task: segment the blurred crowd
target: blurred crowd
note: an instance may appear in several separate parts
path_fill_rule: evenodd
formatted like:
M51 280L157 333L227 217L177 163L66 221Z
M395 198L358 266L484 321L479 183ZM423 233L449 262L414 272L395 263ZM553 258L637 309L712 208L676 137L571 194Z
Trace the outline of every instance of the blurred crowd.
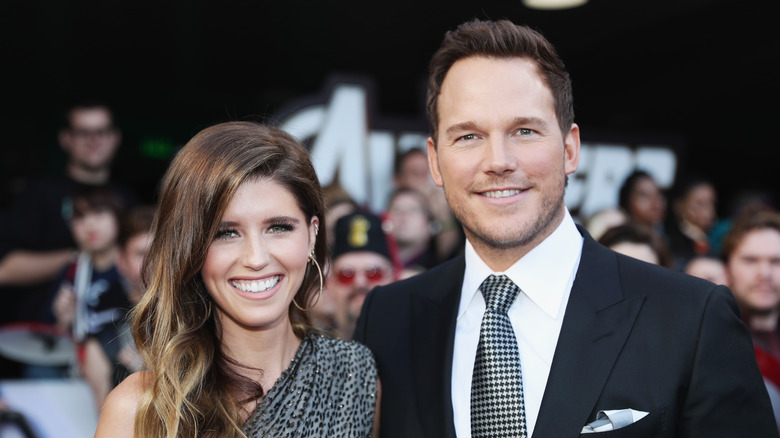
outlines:
M127 326L127 313L143 294L143 257L151 242L155 207L139 203L138 193L113 181L110 169L122 137L109 107L99 101L83 101L71 107L64 116L58 140L68 159L63 173L30 180L0 216L0 297L0 379L81 377L91 386L98 410L110 390L125 377L142 367ZM770 389L780 387L780 345L777 322L780 311L780 218L770 192L749 194L730 201L729 209L722 209L715 185L704 176L684 176L670 190L662 190L651 173L638 169L627 177L618 192L619 203L587 217L574 217L600 243L621 253L730 287L754 336L759 364ZM393 190L383 211L371 211L352 200L347 190L335 184L324 188L331 259L324 268L325 290L310 315L317 328L338 337L351 338L365 295L374 287L415 275L462 253L465 240L462 228L448 207L444 192L431 181L425 149L411 149L395 157ZM60 345L74 354L54 354ZM16 342L24 335L29 343Z

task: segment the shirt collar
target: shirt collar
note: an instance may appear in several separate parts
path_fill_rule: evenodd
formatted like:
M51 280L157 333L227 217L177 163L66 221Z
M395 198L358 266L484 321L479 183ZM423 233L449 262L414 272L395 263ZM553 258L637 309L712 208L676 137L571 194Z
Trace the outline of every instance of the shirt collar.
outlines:
M515 263L503 273L492 271L476 252L470 242L466 240L465 251L466 267L458 317L463 314L476 295L482 282L491 274L505 274L538 306L546 313L553 318L557 317L563 301L572 283L579 262L583 240L567 208L563 220L552 234Z

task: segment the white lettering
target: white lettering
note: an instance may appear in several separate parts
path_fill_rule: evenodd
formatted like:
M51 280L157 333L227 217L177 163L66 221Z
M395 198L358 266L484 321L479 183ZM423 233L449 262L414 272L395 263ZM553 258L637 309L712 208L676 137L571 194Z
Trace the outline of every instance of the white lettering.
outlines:
M368 206L376 212L382 212L392 188L394 155L418 146L424 150L427 133L382 129L369 130L369 120L378 120L368 114L368 94L362 85L336 85L327 103L309 106L287 116L282 122L281 127L300 140L313 139L310 153L321 184L326 186L334 182L337 175L339 184L360 204ZM624 179L635 169L641 169L652 174L661 188L669 188L673 184L678 160L671 148L661 145L634 145L627 143L583 143L578 171L570 176L565 198L566 205L584 218L603 208L617 206L619 189Z

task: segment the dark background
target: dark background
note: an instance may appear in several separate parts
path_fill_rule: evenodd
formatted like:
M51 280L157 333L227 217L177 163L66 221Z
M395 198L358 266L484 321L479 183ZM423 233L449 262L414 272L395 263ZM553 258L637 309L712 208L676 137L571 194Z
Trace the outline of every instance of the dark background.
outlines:
M585 141L628 137L672 143L679 148L682 172L703 171L714 180L724 200L738 189L757 187L775 191L780 88L778 84L780 7L779 1L671 0L592 0L584 7L558 12L528 10L518 0L452 1L397 0L393 2L261 1L5 1L0 4L2 102L0 164L3 203L32 175L61 171L64 158L55 141L60 106L75 96L86 94L105 98L117 108L124 139L115 170L116 177L132 185L150 199L172 153L202 127L225 120L271 118L292 102L322 92L328 78L337 73L367 76L375 85L375 111L384 118L415 119L425 129L423 92L428 60L447 30L470 18L508 19L540 30L556 45L573 78L577 119Z

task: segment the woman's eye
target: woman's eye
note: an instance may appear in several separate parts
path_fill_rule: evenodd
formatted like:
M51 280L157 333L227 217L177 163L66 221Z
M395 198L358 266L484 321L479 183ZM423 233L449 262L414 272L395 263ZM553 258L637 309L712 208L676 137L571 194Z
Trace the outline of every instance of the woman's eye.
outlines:
M223 239L235 237L237 236L237 232L235 230L231 229L224 229L218 231L216 237L218 239Z
M293 226L292 224L275 224L270 227L269 230L271 233L275 233L275 234L292 231L294 227Z

